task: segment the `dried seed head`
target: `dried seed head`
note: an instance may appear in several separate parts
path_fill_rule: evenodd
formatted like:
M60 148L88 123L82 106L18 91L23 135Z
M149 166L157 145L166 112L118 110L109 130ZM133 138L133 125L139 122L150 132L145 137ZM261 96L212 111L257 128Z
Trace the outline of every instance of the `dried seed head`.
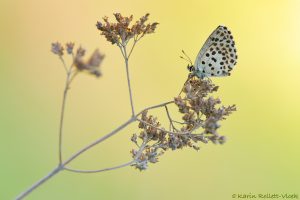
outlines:
M113 44L116 44L125 46L128 42L130 39L135 38L135 40L137 40L144 36L144 35L149 34L154 32L158 24L159 23L145 24L145 23L148 19L149 15L148 13L144 16L142 17L131 26L129 25L132 23L133 17L131 14L128 18L123 16L119 13L115 13L114 15L117 22L118 23L113 23L109 22L108 17L104 17L103 19L104 23L98 21L96 24L97 29L99 30L101 35L104 35L107 40Z
M74 66L80 71L86 71L93 75L94 75L97 77L101 76L100 68L100 64L101 64L104 58L104 55L100 53L98 49L96 49L87 61L84 61L83 58L85 54L85 49L84 49L81 47L80 46L77 50L77 52L74 59Z
M86 50L84 49L80 46L77 50L76 53L76 57L77 59L83 57L85 54Z
M133 135L134 140L133 141L139 148L139 150L131 151L134 158L137 154L137 152L142 152L141 156L135 160L135 164L132 165L141 170L147 169L149 163L156 163L159 157L166 151L170 149L173 150L181 149L185 147L192 148L197 151L200 149L198 143L208 143L209 141L215 144L224 144L226 140L225 136L221 136L216 132L220 127L219 122L236 110L235 105L226 107L221 105L221 100L208 95L218 90L218 86L215 86L211 81L192 78L185 84L183 89L184 95L183 97L179 96L174 98L174 104L178 107L179 112L183 114L182 118L183 120L182 127L179 129L173 129L173 132L165 130L155 116L149 115L147 111L143 112L141 116L141 120L139 124L139 128L142 129L138 137ZM146 148L141 148L141 145L138 145L138 139L141 139L143 143L147 144Z
M226 137L224 136L220 136L218 139L218 140L220 144L224 144L226 141Z
M73 52L73 50L75 43L71 42L67 43L66 44L66 49L68 54L72 54Z
M57 42L56 43L52 43L52 46L51 51L55 54L59 56L63 56L63 52L64 50L63 45L62 47L61 43Z

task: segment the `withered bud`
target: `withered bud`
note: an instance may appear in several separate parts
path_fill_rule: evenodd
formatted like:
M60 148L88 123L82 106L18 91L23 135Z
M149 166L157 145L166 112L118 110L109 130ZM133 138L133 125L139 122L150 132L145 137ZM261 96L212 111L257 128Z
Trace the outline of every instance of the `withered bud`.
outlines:
M192 146L194 150L195 149L197 151L201 150L200 149L200 147L195 145Z
M69 42L67 43L66 44L66 49L68 54L72 54L73 53L73 49L75 44L73 42Z
M101 63L103 60L105 56L104 55L100 53L98 49L96 49L93 53L88 61L88 65L92 67L98 67Z
M100 68L100 64L101 64L104 58L104 55L100 53L98 49L96 49L86 63L83 59L84 54L85 56L85 50L81 47L80 46L77 50L77 52L74 59L74 66L80 71L86 71L93 75L94 75L97 77L101 76Z
M218 138L219 144L224 144L227 140L225 136L221 136Z
M137 143L137 135L135 134L133 134L131 138L131 140L132 142Z
M85 49L80 46L77 50L76 54L76 58L79 58L84 56L86 51Z
M96 25L97 29L101 30L103 26L103 24L101 22L97 21Z
M62 45L60 44L62 43L57 42L56 43L52 43L52 46L51 51L55 54L59 56L62 56L63 54L64 49Z

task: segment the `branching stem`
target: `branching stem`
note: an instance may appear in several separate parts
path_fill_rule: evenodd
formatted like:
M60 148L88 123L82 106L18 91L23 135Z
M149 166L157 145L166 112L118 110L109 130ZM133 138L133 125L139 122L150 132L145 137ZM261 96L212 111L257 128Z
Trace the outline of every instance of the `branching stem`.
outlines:
M64 119L66 102L67 98L67 95L70 88L70 85L76 75L77 75L77 71L73 74L72 75L72 70L73 62L72 64L69 68L69 70L66 66L64 59L61 56L60 59L61 60L63 64L65 69L66 69L66 79L65 86L63 94L63 98L62 102L60 119L59 132L59 146L58 150L59 162L59 167L62 163L62 143Z
M48 180L62 170L62 166L59 166L53 170L47 175L38 181L25 191L20 194L16 197L16 200L20 200L24 198L34 190Z
M165 109L167 114L170 124L173 129L174 130L178 131L175 126L174 127L173 121L170 115L167 105L166 104Z
M145 141L139 148L139 150L135 157L132 161L119 165L113 167L101 169L95 170L82 170L74 169L66 167L64 167L65 170L78 173L97 173L107 171L113 170L121 168L134 164L138 158L139 158L143 151L146 145Z
M58 147L59 155L59 165L47 175L35 183L30 187L19 195L16 199L20 200L24 198L33 191L62 170L65 170L78 173L93 173L107 171L117 169L128 166L134 164L142 153L146 145L145 141L140 147L140 149L133 160L129 162L113 167L96 170L82 170L72 169L66 166L76 158L83 153L105 140L111 137L126 127L130 124L136 121L142 121L137 118L145 111L161 107L165 107L167 112L169 111L166 106L167 105L175 102L171 101L148 107L144 109L137 114L135 114L131 87L129 69L129 58L137 42L141 39L143 35L139 38L135 38L134 42L129 54L127 54L126 47L126 43L119 43L117 44L120 49L125 62L128 87L130 100L131 110L131 118L121 125L109 133L89 144L78 151L64 161L62 157L62 140L63 132L64 118L67 96L70 85L74 78L78 74L76 70L73 74L72 71L73 62L69 69L67 68L64 60L61 56L59 57L62 62L67 75L66 80L63 96L61 111L60 119L59 136L59 149ZM171 123L172 121L169 114L167 113Z
M64 169L69 171L76 172L84 173L83 170L73 170L65 166L68 164L80 155L98 144L114 135L126 127L130 124L136 121L137 121L137 117L143 113L144 111L159 108L169 104L174 103L174 101L169 101L163 103L148 107L145 108L138 113L134 116L132 117L124 123L112 131L104 136L96 140L78 151L64 161L56 168L52 171L46 176L40 180L38 181L25 191L19 195L19 196L15 199L20 200L24 198L33 191L44 183L51 178L56 174ZM132 164L135 162L134 160L129 162L115 167L102 169L96 172L101 172L121 168Z

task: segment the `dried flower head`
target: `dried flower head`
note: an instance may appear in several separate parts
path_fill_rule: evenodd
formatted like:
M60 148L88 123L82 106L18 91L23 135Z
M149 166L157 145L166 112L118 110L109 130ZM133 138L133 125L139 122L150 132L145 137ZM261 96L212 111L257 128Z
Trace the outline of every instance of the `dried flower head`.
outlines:
M74 42L68 42L70 43L66 43L66 49L68 54L72 54L73 53L73 49L75 44Z
M55 54L59 56L63 56L64 52L64 49L62 45L60 44L62 43L57 42L56 43L52 43L52 46L51 51Z
M59 55L61 60L62 60L64 65L66 69L70 74L72 71L72 67L68 69L66 68L63 57L62 57L64 53L64 49L67 49L66 50L68 54L72 54L73 61L72 65L73 67L74 66L77 72L79 72L84 71L96 76L97 77L101 76L100 67L101 64L105 56L104 55L100 53L98 49L96 49L90 57L89 59L85 60L83 59L85 55L86 51L85 49L80 46L77 49L75 55L73 54L75 43L71 42L66 43L65 48L58 42L54 43L52 43L52 52L57 55Z
M74 66L80 71L86 71L96 76L97 77L101 76L100 67L100 65L103 59L104 59L104 55L100 53L98 49L96 49L87 61L84 61L83 58L85 54L85 50L81 47L80 46L77 50L77 52L74 59Z
M82 57L85 55L86 50L80 46L77 50L76 52L76 56L77 58Z
M221 105L221 100L212 96L206 97L210 94L218 90L218 87L209 80L193 78L186 82L183 91L184 95L185 93L183 100L180 96L175 98L175 103L178 107L180 112L184 114L182 118L184 122L186 122L186 126L189 130L201 127L204 129L204 134L213 134L218 137L216 130L220 127L219 121L224 120L226 116L230 115L236 109L235 105L230 106L226 107Z
M158 24L157 22L153 23L145 24L148 19L149 15L148 13L144 16L142 17L131 26L130 25L133 19L133 16L126 17L122 16L119 12L114 14L117 23L113 23L109 22L108 17L104 17L103 19L104 23L98 21L96 25L97 29L100 30L101 34L105 36L107 40L113 44L121 45L126 46L126 45L131 38L135 38L135 40L137 40L144 36L144 35L149 34L154 32Z
M138 136L135 133L131 140L137 145L138 150L132 150L131 153L135 160L133 166L140 170L144 170L148 168L148 163L154 163L158 162L158 157L160 156L169 149L174 150L181 149L185 147L189 147L198 151L201 147L196 143L201 142L205 144L210 141L215 144L224 144L226 140L225 136L221 136L217 133L217 129L220 128L219 122L236 110L235 105L226 107L221 105L220 99L208 95L218 90L218 86L214 85L210 80L205 80L196 78L192 78L186 82L182 90L184 94L183 96L174 97L174 104L178 106L179 112L183 114L182 119L184 121L180 122L181 128L173 128L173 131L164 129L155 116L148 115L147 111L142 113L138 127L142 130ZM138 142L138 138L143 141L141 145ZM172 119L170 117L170 123L173 123Z

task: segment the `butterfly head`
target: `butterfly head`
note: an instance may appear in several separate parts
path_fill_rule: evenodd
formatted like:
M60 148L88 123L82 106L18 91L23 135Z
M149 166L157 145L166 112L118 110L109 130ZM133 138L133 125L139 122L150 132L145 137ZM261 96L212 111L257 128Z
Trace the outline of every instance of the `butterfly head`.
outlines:
M188 65L187 68L188 69L190 73L189 73L188 77L191 78L195 77L195 76L202 79L203 77L204 79L204 75L199 75L198 71L197 71L193 65Z
M195 67L192 65L188 64L187 68L190 73L191 71L191 73L195 71Z
M193 77L195 74L195 69L194 65L193 65L191 60L189 56L182 50L182 52L184 56L185 57L181 56L179 57L187 61L188 62L190 63L187 65L187 67L188 71L190 72L189 77Z

